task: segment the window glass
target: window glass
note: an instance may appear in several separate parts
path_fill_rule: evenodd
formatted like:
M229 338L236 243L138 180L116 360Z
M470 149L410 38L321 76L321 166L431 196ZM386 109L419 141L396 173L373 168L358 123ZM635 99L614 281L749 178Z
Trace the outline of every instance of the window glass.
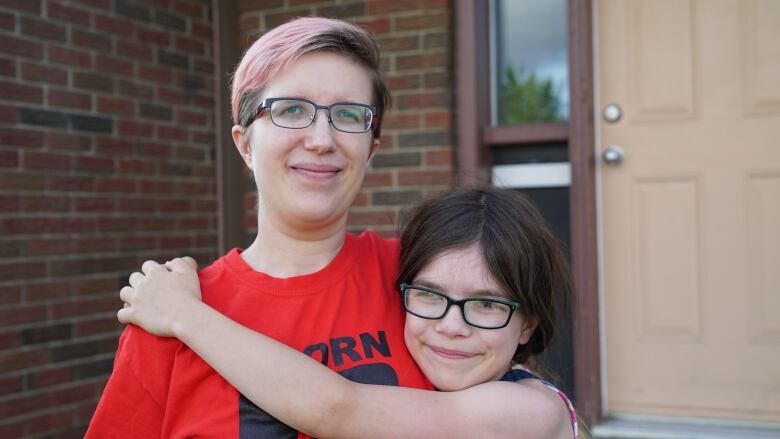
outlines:
M568 84L566 0L492 0L491 7L492 121L494 125L509 125L548 122L568 121L569 92Z

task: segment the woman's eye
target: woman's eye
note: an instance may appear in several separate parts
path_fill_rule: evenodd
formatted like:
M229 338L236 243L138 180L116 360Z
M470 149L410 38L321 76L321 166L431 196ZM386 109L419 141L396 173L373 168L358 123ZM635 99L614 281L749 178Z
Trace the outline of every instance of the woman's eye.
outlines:
M355 122L359 121L359 117L358 114L353 111L345 110L339 110L336 117L342 120L351 122Z
M301 106L291 106L284 109L283 112L287 114L298 114L302 112L303 112L303 110Z

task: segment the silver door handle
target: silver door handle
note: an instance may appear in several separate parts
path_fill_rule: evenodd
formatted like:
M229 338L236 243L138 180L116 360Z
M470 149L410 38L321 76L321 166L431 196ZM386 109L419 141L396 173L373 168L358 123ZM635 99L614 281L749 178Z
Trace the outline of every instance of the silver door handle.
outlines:
M625 154L622 148L616 145L612 145L605 149L602 155L602 159L604 163L611 166L615 166L619 165L623 162Z

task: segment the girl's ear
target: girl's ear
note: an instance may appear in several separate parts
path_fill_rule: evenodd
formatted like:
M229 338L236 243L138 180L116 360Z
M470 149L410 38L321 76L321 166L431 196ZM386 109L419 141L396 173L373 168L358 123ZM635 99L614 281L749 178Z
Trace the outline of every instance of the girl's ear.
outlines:
M532 336L538 325L539 320L540 319L536 316L529 318L524 318L523 325L519 336L519 340L518 344L521 345L527 344Z
M249 169L252 170L252 157L251 146L249 143L249 134L247 129L239 125L233 125L231 132L234 143L240 155Z

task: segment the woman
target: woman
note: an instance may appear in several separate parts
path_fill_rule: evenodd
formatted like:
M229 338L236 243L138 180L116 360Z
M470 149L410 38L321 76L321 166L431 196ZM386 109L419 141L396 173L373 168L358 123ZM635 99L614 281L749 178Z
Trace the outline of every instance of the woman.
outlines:
M402 232L399 283L407 315L404 333L406 346L427 377L440 392L358 384L346 380L302 354L227 319L200 301L193 261L174 260L165 267L146 263L145 275L137 274L120 295L128 305L117 314L122 323L133 323L162 336L177 336L258 406L300 431L319 437L491 437L566 438L577 437L576 417L565 395L523 369L512 369L513 362L524 364L543 351L555 331L555 305L570 294L569 271L561 250L536 209L522 195L508 190L486 189L460 191L428 201L416 209Z
M403 345L403 313L393 284L398 262L398 243L367 232L357 237L346 233L347 212L361 186L368 163L378 148L381 120L389 96L379 68L378 44L365 30L343 21L309 17L293 20L266 33L245 52L232 81L233 138L237 149L255 179L258 194L257 237L246 250L234 249L199 274L204 303L254 331L267 334L299 351L311 353L330 368L358 381L422 388L432 388ZM295 437L298 433L268 416L238 392L196 354L176 340L157 337L131 325L121 335L113 369L86 436L98 438L211 437Z

